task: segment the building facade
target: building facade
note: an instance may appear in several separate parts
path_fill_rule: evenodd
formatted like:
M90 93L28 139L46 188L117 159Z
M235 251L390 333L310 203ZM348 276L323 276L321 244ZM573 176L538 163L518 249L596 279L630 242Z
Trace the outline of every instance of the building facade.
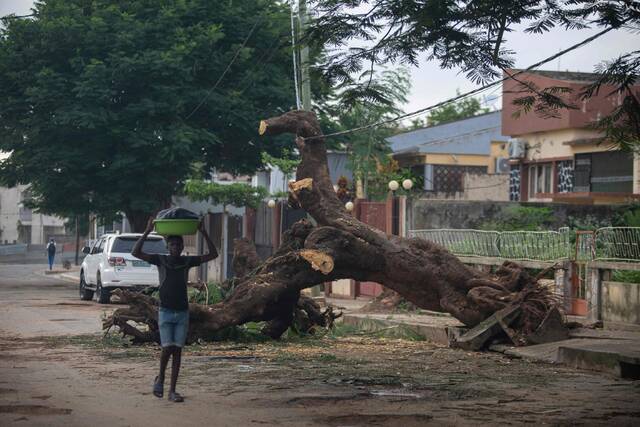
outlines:
M20 185L12 188L0 187L0 244L11 244L20 243L32 245L41 245L46 243L51 238L65 235L64 219L58 217L37 213L26 207L24 202L29 198L27 186Z
M467 199L471 195L482 200L491 199L497 196L499 200L507 198L509 165L506 152L508 138L501 134L501 111L496 111L464 119L403 133L389 138L394 157L401 167L411 168L414 172L424 178L424 192L426 197Z
M509 198L514 201L558 202L589 204L625 203L638 196L638 176L640 164L633 154L622 151L605 138L602 132L593 127L596 122L612 112L621 103L621 96L611 93L613 88L602 88L599 95L584 100L579 96L586 86L595 80L594 74L586 73L537 71L522 74L519 80L525 80L540 90L553 87L567 87L572 92L562 97L576 108L559 110L553 117L538 114L534 111L522 112L512 103L526 92L521 83L508 79L503 86L502 133L509 136L510 177Z

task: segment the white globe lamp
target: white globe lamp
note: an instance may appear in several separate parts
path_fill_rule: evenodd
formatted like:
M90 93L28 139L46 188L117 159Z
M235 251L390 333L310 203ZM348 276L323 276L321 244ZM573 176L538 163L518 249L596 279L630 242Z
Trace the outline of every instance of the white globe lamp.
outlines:
M274 208L276 205L276 203L274 199L271 199L267 202L267 206L270 208Z
M402 183L402 187L407 191L411 189L413 185L413 183L411 179L405 179Z
M354 206L353 202L350 201L345 204L345 208L348 212L352 212L354 208Z
M389 190L394 191L398 190L399 186L399 183L395 180L391 180L388 184L388 186Z

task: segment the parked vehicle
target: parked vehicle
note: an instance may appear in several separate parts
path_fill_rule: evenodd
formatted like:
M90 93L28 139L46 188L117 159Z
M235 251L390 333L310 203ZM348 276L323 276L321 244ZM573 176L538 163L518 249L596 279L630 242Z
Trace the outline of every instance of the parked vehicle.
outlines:
M122 234L105 234L94 242L90 247L83 247L82 252L87 254L82 264L80 272L79 294L82 300L91 300L95 293L98 303L109 304L112 291L118 288L139 290L149 287L159 287L159 279L157 267L132 256L131 252L136 242L140 237L140 233L126 233ZM149 235L143 245L143 252L151 254L167 254L165 240L160 235Z

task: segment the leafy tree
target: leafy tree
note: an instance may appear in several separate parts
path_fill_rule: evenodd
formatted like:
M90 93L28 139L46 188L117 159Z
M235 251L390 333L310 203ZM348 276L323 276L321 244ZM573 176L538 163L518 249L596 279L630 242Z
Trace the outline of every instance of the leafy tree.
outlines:
M410 196L413 194L421 194L424 187L424 177L415 173L410 168L401 168L396 160L387 156L377 163L375 173L370 176L368 197L373 200L383 200L389 195L388 183L392 180L396 181L401 185L405 179L409 179L413 181L413 186L411 190L407 191L402 186L394 193L397 195L405 195Z
M390 119L402 113L401 105L407 102L406 97L410 89L409 73L404 69L387 70L377 74L368 71L360 77L368 83L360 94L367 94L361 97L352 90L347 96L341 95L338 105L336 117L339 129L348 129L366 124ZM369 129L365 131L348 134L341 140L347 148L349 155L349 166L354 174L354 178L362 183L365 197L368 197L369 178L375 174L379 164L386 162L391 150L386 139L397 131L397 123ZM380 96L371 96L372 93Z
M417 65L421 55L438 62L443 69L458 68L472 81L481 84L500 78L514 63L513 53L504 47L504 41L515 25L526 24L526 32L533 34L548 32L553 28L582 29L591 27L636 30L640 23L640 4L633 0L520 0L510 1L442 0L438 1L390 0L314 0L317 16L309 32L309 39L333 49L323 66L325 79L341 84L353 83L353 75L373 66L394 63ZM612 61L602 63L595 71L598 76L595 82L580 95L585 100L602 89L619 96L623 101L612 115L602 118L599 124L616 142L627 148L637 148L640 143L640 96L633 86L637 84L640 67L640 51L634 50ZM542 91L527 83L526 88L532 94L521 102L522 108L533 108L543 114L547 114L545 106L554 109L571 107L561 98L566 89L558 88Z
M411 122L411 129L421 128L427 126L432 126L462 119L489 112L490 108L482 107L479 99L474 97L470 97L438 107L430 112L426 121L415 119ZM459 91L455 92L459 95Z
M172 195L182 187L194 161L233 172L253 171L261 162L259 144L255 138L257 121L290 108L294 103L289 37L290 11L285 3L260 0L213 2L205 0L120 0L44 0L36 3L33 19L3 19L0 31L0 150L11 153L0 165L0 181L6 185L30 184L34 206L42 212L68 216L96 213L106 216L124 211L135 230L140 230L151 213L168 204ZM278 154L278 140L267 143L271 152Z
M226 184L222 184L197 180L189 180L185 183L184 190L189 198L195 201L208 201L214 204L218 204L223 205L225 212L227 206L232 205L238 207L248 207L257 208L260 203L268 193L264 187L253 187L247 184L238 183Z

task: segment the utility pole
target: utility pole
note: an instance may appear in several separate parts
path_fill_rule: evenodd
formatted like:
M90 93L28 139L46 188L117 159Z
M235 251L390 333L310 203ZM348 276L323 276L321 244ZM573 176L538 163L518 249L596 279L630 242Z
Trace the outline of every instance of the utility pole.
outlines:
M75 265L78 266L79 264L79 223L78 214L76 214L75 219Z
M309 49L305 40L302 40L306 29L309 18L307 9L306 0L298 0L298 19L300 24L297 39L300 52L301 98L303 111L311 111L311 93L309 71Z

